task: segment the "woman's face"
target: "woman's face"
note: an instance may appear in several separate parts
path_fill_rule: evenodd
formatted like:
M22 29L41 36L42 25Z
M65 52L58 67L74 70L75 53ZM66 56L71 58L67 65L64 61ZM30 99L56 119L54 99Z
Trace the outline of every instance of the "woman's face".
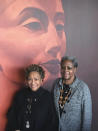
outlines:
M69 81L70 85L73 81L75 76L76 69L71 61L67 60L63 62L61 66L61 75L64 81Z
M59 62L60 58L64 55L66 48L66 39L64 31L64 14L60 0L14 0L16 1L10 0L6 0L6 2L2 1L0 4L2 8L1 7L0 13L1 11L0 18L0 59L2 68L4 73L6 77L13 81L20 82L22 79L21 74L21 70L22 70L27 66L33 63L35 64L39 64L43 66L46 72L46 79L47 79L52 76L54 77L58 75L59 67Z
M28 77L27 83L30 88L34 91L37 91L40 87L42 84L42 79L39 73L35 71L34 71L30 73Z

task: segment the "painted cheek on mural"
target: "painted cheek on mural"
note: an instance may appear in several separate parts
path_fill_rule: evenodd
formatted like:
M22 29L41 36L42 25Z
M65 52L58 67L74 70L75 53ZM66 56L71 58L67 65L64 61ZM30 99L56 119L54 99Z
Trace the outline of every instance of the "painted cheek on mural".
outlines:
M46 42L44 45L44 39L42 42L41 37L41 35L36 34L32 34L29 32L25 31L25 29L17 28L9 31L5 34L9 37L6 39L5 40L3 36L3 38L1 48L2 46L2 51L1 58L6 58L4 59L5 60L1 59L1 62L3 69L4 72L7 77L16 81L21 81L21 73L24 68L25 67L30 64L35 63L37 64L44 61L43 59L44 59L43 55L44 53ZM26 33L23 33L24 32ZM14 74L16 75L13 75Z
M20 28L20 31L19 29L15 30L17 29L7 30L9 31L5 33L4 31L5 37L2 38L2 42L1 45L0 45L3 51L1 52L5 52L4 54L8 56L7 59L9 58L9 61L12 63L10 63L11 65L16 64L16 65L19 64L17 65L22 66L26 63L30 61L31 58L32 60L32 56L35 57L36 57L37 53L38 55L38 50L40 54L40 50L43 48L43 44L40 49L39 46L41 45L40 41L40 37L38 35L34 34L34 35L27 32L24 32L26 31ZM15 61L17 62L15 63L14 63ZM18 60L19 63L17 63Z

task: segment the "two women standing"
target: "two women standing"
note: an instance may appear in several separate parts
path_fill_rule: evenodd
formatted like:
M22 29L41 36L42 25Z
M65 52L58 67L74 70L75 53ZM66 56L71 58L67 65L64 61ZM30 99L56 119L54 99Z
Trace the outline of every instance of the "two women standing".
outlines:
M55 80L53 87L54 104L53 105L53 100L51 99L51 95L49 92L42 88L42 83L45 75L44 71L42 67L37 65L33 65L29 66L26 70L26 82L27 84L25 88L24 88L16 94L13 104L11 108L8 113L8 119L7 130L5 131L13 131L17 130L26 131L74 131L89 131L91 130L92 110L92 103L91 98L90 91L87 85L81 80L76 76L76 71L78 66L78 62L77 61L74 57L70 57L66 56L61 59L61 77ZM55 107L54 109L54 105L55 103ZM58 125L58 121L59 119L59 123ZM59 129L58 127L59 124Z

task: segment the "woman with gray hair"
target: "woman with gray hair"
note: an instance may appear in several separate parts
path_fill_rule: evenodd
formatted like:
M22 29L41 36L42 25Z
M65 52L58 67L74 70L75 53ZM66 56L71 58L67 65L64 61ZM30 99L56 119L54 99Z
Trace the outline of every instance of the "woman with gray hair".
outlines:
M59 120L59 131L90 131L91 129L92 111L92 104L90 91L86 83L85 83L81 80L74 74L76 74L77 66L78 68L78 63L75 57L65 56L61 59L61 78L56 79L53 86L54 86L53 91L55 105Z

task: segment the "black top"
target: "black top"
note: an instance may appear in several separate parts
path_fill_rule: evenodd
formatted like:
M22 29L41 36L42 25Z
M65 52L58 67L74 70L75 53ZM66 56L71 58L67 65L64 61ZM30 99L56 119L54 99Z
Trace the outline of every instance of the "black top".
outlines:
M56 113L52 100L50 92L49 92L41 87L36 91L33 91L29 88L25 88L21 90L16 94L12 105L8 112L7 116L8 120L7 127L6 126L6 131L13 131L17 130L26 131L57 131L58 129Z

